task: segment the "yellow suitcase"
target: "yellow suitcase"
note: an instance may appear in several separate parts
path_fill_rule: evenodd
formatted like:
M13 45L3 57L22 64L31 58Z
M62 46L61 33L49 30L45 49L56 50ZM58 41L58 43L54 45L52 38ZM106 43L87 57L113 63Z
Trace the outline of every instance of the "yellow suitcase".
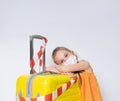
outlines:
M40 75L38 72L38 74L28 75L23 75L18 78L16 84L16 101L81 101L81 97L80 84L77 74L74 75L74 78L69 77L68 75L58 74L52 74L49 72L47 72Z
M30 63L31 73L34 73L34 74L21 75L21 76L17 78L16 85L16 101L81 101L81 94L80 85L80 81L77 74L74 75L74 78L69 77L68 75L58 74L48 71L44 71L45 63L45 47L47 40L45 37L38 35L34 35L30 36ZM41 45L39 52L37 54L37 58L34 58L33 53L33 39L42 39L44 42L42 47ZM39 69L40 70L39 73L35 73L37 71L34 71L34 68L33 68L36 62L35 60L39 60L40 63L39 63L41 70Z

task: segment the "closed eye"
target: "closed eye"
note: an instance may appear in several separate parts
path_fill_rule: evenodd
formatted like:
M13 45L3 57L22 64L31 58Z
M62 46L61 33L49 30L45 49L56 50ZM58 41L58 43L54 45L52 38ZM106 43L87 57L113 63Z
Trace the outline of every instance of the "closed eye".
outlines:
M68 57L68 56L67 52L64 56L64 57Z

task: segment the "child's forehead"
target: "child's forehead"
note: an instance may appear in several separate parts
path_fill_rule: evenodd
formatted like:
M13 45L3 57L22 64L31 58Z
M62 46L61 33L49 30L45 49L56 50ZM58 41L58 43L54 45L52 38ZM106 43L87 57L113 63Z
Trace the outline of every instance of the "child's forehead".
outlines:
M60 59L64 57L65 55L71 53L67 50L61 50L57 51L57 52L55 56L55 59Z
M64 54L68 53L70 51L64 50L61 50L57 51L57 52L55 56L55 58L60 58L64 56Z
M63 52L63 54L70 51L63 49L60 50L59 51L58 49L57 54L62 54Z

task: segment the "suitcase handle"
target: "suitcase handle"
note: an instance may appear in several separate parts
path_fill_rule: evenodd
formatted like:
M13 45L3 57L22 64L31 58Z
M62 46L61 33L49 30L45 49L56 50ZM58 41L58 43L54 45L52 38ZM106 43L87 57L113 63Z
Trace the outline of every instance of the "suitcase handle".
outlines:
M30 74L36 73L36 71L32 68L34 67L33 63L34 65L33 60L33 55L34 51L33 46L33 40L36 39L44 40L45 43L47 43L47 39L44 37L40 35L31 35L30 38L30 68L31 66ZM43 57L43 67L42 71L44 71L45 67L45 48L44 46ZM31 62L31 61L32 61L33 62ZM32 66L31 64L32 63Z

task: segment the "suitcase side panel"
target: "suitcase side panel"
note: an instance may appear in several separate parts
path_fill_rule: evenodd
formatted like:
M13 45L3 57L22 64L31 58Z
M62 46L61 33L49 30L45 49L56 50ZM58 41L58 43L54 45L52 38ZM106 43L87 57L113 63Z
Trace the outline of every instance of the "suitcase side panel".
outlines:
M29 79L30 75L23 75L19 77L18 76L16 83L16 95L24 97L28 96L26 95L27 93L27 85L28 77Z
M36 76L33 81L32 84L32 96L33 98L37 96L38 95L43 96L49 94L53 91L57 89L57 88L61 86L65 83L69 81L71 78L67 75L56 74L54 75L50 75L40 76Z

